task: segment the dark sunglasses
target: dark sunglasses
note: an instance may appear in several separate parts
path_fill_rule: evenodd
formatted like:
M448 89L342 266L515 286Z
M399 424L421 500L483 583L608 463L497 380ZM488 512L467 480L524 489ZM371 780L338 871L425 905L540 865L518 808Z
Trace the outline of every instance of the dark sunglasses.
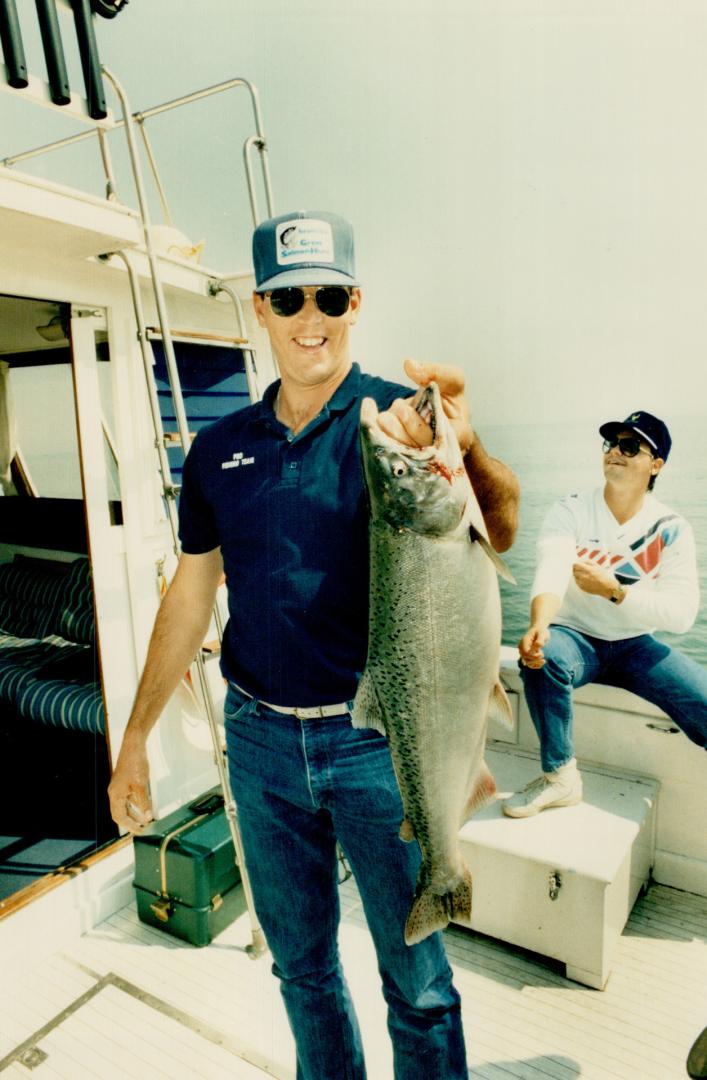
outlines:
M612 448L618 447L622 455L631 458L636 456L640 452L648 453L651 457L655 457L650 451L641 446L641 442L638 438L630 436L614 436L603 441L603 451L606 455Z
M315 288L314 299L317 306L322 313L331 317L340 317L348 310L350 302L350 292L347 287L334 285ZM264 294L269 297L271 308L276 315L283 317L289 317L298 313L304 307L306 296L304 289L297 287L278 288Z

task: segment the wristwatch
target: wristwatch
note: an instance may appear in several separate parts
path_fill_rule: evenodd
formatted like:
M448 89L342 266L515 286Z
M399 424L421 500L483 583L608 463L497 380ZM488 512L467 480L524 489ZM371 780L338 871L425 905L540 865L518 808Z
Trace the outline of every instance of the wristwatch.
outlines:
M624 598L626 591L625 587L621 584L617 584L611 594L609 598L610 602L614 603L618 603Z

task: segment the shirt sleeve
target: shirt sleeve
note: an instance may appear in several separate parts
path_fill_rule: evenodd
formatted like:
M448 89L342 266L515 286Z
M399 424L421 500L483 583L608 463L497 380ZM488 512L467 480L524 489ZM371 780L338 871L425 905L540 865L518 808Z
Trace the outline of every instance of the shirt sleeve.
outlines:
M205 495L201 477L198 435L190 449L184 463L181 492L179 502L179 536L182 550L188 554L201 554L211 551L220 546L220 540L212 507Z
M666 529L664 535L664 546L661 554L659 574L654 578L641 580L629 586L619 609L635 622L652 626L657 630L679 634L687 632L694 623L699 607L699 586L693 529L682 519L671 529Z
M536 548L536 571L531 591L531 600L540 594L549 593L563 599L572 575L572 568L576 557L577 527L575 516L566 498L553 505L543 521Z

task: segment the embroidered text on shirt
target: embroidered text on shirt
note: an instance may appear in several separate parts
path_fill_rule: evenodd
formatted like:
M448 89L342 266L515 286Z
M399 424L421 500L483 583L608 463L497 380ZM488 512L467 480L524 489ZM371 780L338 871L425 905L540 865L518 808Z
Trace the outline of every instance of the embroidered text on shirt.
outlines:
M244 456L243 452L237 452L232 455L232 460L225 461L221 463L222 470L240 467L242 465L249 465L253 464L255 459L254 456L248 457Z

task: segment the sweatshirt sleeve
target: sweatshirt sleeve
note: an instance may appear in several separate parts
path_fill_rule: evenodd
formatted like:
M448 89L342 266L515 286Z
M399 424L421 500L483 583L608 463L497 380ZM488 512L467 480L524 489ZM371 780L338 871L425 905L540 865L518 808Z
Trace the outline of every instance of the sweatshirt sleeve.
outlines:
M562 499L553 505L544 519L536 546L537 563L531 594L531 600L542 593L551 593L563 599L572 575L572 568L576 557L577 527L576 519L568 499Z
M691 527L684 519L680 519L662 532L663 549L661 553L659 574L654 578L642 580L630 585L620 607L634 622L652 626L657 630L679 634L687 632L694 623L699 607L699 588L694 537Z

